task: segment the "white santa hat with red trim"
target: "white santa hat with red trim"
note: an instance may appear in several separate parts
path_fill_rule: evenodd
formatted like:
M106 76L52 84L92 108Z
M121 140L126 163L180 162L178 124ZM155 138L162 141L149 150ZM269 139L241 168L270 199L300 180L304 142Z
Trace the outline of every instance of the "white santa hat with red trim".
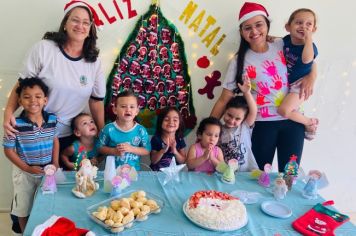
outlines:
M102 29L102 27L104 24L102 20L101 21L98 15L93 7L87 3L83 1L78 1L74 0L68 3L64 6L64 14L66 14L74 8L77 7L84 7L88 9L91 13L93 19L93 23L99 28L97 29Z
M96 236L93 232L86 229L78 228L76 228L75 223L67 218L54 215L47 220L42 224L36 226L32 234L32 236L47 236L56 235L75 236Z
M267 11L263 5L251 2L245 2L243 6L241 7L239 15L239 25L243 23L245 21L255 16L260 15L264 16L264 17L268 18L269 15Z

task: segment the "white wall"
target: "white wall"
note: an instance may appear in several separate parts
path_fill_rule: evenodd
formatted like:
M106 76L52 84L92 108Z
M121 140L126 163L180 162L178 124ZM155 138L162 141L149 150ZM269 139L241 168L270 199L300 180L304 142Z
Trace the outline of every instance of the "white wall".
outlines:
M302 7L312 8L318 14L318 30L315 34L314 38L319 50L318 62L319 74L314 96L305 104L307 114L319 117L320 125L317 138L311 142L306 141L302 163L304 170L319 169L327 173L331 185L321 192L326 199L334 199L339 209L345 212L356 211L356 188L352 187L356 181L356 173L353 168L356 164L356 160L353 147L356 147L356 122L354 118L356 113L351 109L356 106L355 82L351 79L356 79L356 28L351 20L356 4L352 1L341 0L337 1L326 0L307 1L280 0L268 1L259 1L265 5L272 17L271 35L281 36L285 34L284 24L293 10ZM15 81L23 59L30 46L42 37L45 31L56 30L63 15L64 0L50 1L46 0L28 1L13 0L0 2L0 27L1 31L0 44L0 109L5 106L8 94ZM206 10L206 16L210 15L217 19L216 26L221 26L221 32L228 35L221 46L219 54L211 59L215 63L206 70L199 69L195 66L197 58L204 55L210 56L209 51L201 41L198 33L190 32L187 25L179 21L179 17L189 1L185 0L174 1L166 0L161 0L161 9L166 18L172 21L180 32L185 43L186 52L191 73L194 103L198 118L204 117L208 115L215 100L210 100L198 94L197 90L205 85L204 76L215 70L220 70L224 74L230 56L236 51L238 43L237 22L236 22L238 11L243 1L229 0L220 1L208 0L195 0L198 6L193 18L202 10ZM99 43L104 69L108 75L120 49L139 17L128 19L125 5L122 1L116 0L124 15L124 20L118 20L110 26L100 11L97 4L101 2L107 11L118 18L112 1L103 1L92 0L88 1L94 6L105 23L103 31L99 32ZM11 165L1 152L0 168L0 210L8 210L11 200ZM150 0L131 0L133 9L140 15L146 12L150 4ZM215 98L219 95L221 88L214 90ZM193 141L194 137L190 135L187 142ZM2 113L0 120L2 124Z

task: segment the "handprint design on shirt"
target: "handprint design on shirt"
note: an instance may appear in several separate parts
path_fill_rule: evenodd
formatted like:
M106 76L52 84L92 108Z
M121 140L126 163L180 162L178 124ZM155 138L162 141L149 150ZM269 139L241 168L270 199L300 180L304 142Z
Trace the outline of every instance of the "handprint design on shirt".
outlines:
M256 67L255 67L251 65L250 65L246 67L246 70L248 78L252 79L256 79Z
M282 81L282 77L280 75L276 74L277 75L273 76L272 80L273 84L274 85L269 87L276 90L280 90L281 89L283 84Z
M286 65L287 64L286 59L282 50L278 52L279 58L279 59L283 65Z
M261 108L260 109L260 113L262 118L265 118L277 116L274 114L270 114L269 111L268 107L263 107Z
M260 91L257 91L263 95L267 95L270 94L270 88L269 90L267 82L265 82L259 81L261 82L257 82L258 90Z
M266 70L262 73L268 74L267 75L272 77L277 74L277 70L276 66L273 61L266 60L265 62L264 60L263 67Z
M257 94L256 100L256 104L260 106L262 106L269 103L271 102L263 100L266 98L266 97L260 94Z

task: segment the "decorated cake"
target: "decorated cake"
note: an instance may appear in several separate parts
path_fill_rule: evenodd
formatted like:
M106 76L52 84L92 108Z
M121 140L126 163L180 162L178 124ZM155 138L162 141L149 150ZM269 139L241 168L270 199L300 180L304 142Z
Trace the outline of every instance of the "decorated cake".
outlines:
M212 190L206 191L199 191L194 193L188 200L184 206L184 211L188 218L197 224L205 228L213 230L222 231L227 231L236 230L246 225L248 220L246 208L242 202L237 198L225 193Z

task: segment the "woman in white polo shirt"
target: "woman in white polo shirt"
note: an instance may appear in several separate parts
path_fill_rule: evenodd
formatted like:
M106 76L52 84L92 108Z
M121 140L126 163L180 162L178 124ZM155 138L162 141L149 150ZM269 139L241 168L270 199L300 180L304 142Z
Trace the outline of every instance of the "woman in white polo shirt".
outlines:
M104 74L101 68L101 63L98 57L99 51L96 45L97 36L95 27L103 24L98 17L94 9L86 3L81 1L72 1L65 5L64 11L65 15L60 25L58 32L47 32L44 36L42 40L35 44L29 52L24 62L24 66L19 75L23 79L30 77L37 77L43 80L49 88L49 98L45 110L56 114L58 118L58 134L61 150L72 143L72 132L70 126L71 119L81 112L88 104L95 122L100 130L104 125L104 111L103 100L105 96L105 79ZM8 135L12 135L16 132L13 112L18 108L17 101L18 99L15 91L18 86L17 82L9 98L4 114L4 132Z

